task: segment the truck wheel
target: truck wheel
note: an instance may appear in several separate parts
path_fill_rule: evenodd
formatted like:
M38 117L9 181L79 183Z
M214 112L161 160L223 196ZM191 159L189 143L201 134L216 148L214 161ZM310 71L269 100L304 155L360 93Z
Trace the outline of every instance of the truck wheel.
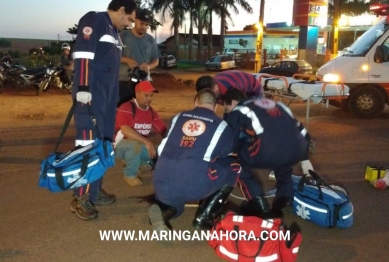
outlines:
M351 112L359 117L364 118L371 118L381 113L384 109L385 105L385 101L380 92L376 89L372 87L364 86L366 87L359 88L354 91L350 92L349 103L349 108Z

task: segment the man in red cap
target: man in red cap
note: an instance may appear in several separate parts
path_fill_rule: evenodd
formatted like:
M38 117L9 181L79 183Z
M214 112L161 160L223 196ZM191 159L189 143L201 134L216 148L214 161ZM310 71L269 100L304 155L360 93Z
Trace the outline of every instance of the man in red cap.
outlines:
M165 135L167 128L158 114L150 105L152 101L154 93L159 93L148 81L143 81L135 86L136 98L122 104L118 109L116 115L116 122L115 127L116 133L115 144L115 149L116 157L122 160L125 164L123 169L124 173L124 179L129 185L134 186L142 185L142 180L137 176L140 165L146 165L150 159L155 159L157 155L155 145L148 137L152 129L163 137Z

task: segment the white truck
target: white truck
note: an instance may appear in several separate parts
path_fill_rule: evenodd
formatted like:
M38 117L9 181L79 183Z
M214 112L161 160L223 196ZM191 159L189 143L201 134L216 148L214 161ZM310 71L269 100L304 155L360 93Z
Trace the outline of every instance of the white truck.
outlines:
M349 97L345 100L330 100L331 104L346 110L350 110L353 114L363 118L371 118L377 115L381 114L389 100L389 16L381 20L362 35L341 55L331 60L318 69L317 75L323 77L323 81L338 81L343 83L350 88ZM378 15L388 14L389 9L389 5L376 8L375 11Z

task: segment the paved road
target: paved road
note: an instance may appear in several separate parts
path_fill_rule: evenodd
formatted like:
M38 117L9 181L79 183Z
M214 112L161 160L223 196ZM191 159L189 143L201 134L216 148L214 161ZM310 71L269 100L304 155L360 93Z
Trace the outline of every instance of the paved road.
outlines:
M71 192L52 194L37 186L39 163L53 148L61 127L59 121L43 121L39 126L26 121L12 129L1 123L0 142L0 261L175 261L202 262L223 261L216 257L205 241L175 241L171 243L161 243L154 241L100 241L99 230L150 230L147 214L147 203L138 201L136 196L142 196L152 193L151 178L147 168L142 170L144 186L131 188L124 183L119 163L106 174L104 187L107 191L115 193L118 198L114 205L99 208L100 212L98 220L87 222L81 221L68 211L71 198ZM364 169L367 164L389 165L388 157L389 147L389 113L387 109L382 117L371 120L356 119L347 115L343 115L339 110L315 105L311 111L310 131L316 142L316 152L311 156L315 169L330 182L342 184L348 191L354 206L354 225L347 230L322 228L289 214L285 218L286 223L297 222L302 229L303 241L300 250L298 261L388 261L389 252L386 247L389 236L389 190L377 190L364 180ZM195 208L187 208L186 212L172 224L176 230L190 230ZM292 104L292 109L299 118L305 119L305 104ZM62 145L64 149L72 147L73 128L70 128ZM258 177L264 181L266 189L274 186L265 179L269 170L260 170ZM231 198L232 206L239 201ZM59 96L55 98L61 100L66 98ZM236 189L233 194L240 195ZM54 95L46 98L53 99ZM296 166L296 173L300 172Z

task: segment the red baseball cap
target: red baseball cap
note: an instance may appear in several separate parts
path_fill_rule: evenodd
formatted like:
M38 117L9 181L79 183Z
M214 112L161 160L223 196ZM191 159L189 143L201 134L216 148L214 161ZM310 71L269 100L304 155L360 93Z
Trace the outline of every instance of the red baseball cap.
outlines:
M154 88L149 81L141 81L141 82L137 84L135 88L135 92L141 92L150 93L154 92L158 93L159 91Z

